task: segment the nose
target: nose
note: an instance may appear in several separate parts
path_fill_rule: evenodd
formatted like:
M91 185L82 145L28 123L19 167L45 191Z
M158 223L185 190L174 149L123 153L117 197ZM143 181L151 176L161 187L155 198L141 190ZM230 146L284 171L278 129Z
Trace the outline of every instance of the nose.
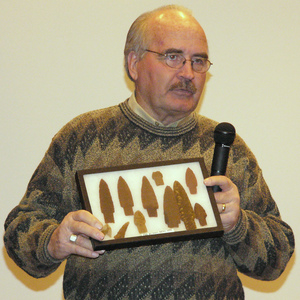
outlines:
M192 66L192 61L190 60L186 60L183 64L183 65L179 70L178 76L183 77L183 78L191 80L194 79L195 75L195 73Z

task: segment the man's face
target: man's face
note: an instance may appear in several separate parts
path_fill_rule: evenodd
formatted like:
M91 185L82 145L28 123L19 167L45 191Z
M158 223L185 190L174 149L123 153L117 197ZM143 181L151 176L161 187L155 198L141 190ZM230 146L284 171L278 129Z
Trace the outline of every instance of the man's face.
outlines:
M188 115L195 110L199 101L205 82L206 74L194 72L190 61L187 61L184 66L179 69L172 68L167 65L162 57L153 53L146 52L142 59L136 61L133 77L135 81L137 102L153 117L166 125L178 120ZM205 35L201 27L193 21L191 24L185 20L183 24L178 24L178 20L170 18L166 18L163 22L153 26L153 38L148 48L150 50L165 54L169 52L182 53L185 58L189 60L195 57L200 56L207 55L208 50Z

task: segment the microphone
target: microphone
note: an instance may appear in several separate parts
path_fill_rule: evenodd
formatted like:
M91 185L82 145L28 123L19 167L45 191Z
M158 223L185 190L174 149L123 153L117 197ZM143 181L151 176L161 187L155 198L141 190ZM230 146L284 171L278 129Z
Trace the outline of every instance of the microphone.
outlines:
M215 147L214 152L213 160L211 170L211 176L220 175L225 175L226 171L229 153L230 148L235 138L235 129L233 125L229 123L224 122L219 124L215 127L214 134ZM218 186L213 186L212 188L213 192L219 192L223 190Z

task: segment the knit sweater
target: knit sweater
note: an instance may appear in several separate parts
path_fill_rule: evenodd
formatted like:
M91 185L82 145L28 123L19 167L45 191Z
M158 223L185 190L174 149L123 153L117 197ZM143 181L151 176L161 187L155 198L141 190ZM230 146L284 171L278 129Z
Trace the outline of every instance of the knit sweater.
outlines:
M249 276L263 280L272 280L277 278L283 271L293 252L294 246L294 239L292 230L281 218L277 207L264 180L255 158L241 138L237 136L231 148L227 170L227 175L239 189L241 201L241 215L238 223L233 230L221 237L167 243L112 250L107 251L96 260L73 255L67 259L63 285L65 299L185 299L244 299L243 287L237 275L237 270ZM200 115L196 115L180 127L165 127L152 125L134 113L125 101L119 105L83 114L72 120L58 132L30 181L26 193L18 206L13 209L6 220L4 241L8 253L18 266L34 277L44 277L55 271L61 262L52 258L47 251L47 246L52 233L60 223L67 213L81 209L81 203L75 180L75 174L77 170L181 159L202 157L209 174L214 150L213 131L217 123Z

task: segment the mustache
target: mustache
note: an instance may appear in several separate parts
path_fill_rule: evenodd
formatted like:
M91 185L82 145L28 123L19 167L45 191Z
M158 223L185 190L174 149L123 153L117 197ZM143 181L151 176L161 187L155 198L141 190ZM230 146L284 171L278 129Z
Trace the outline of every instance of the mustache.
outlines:
M193 94L195 94L197 90L197 89L191 81L181 81L177 83L176 83L172 85L171 84L170 91L177 89L181 89L186 90L192 93Z

